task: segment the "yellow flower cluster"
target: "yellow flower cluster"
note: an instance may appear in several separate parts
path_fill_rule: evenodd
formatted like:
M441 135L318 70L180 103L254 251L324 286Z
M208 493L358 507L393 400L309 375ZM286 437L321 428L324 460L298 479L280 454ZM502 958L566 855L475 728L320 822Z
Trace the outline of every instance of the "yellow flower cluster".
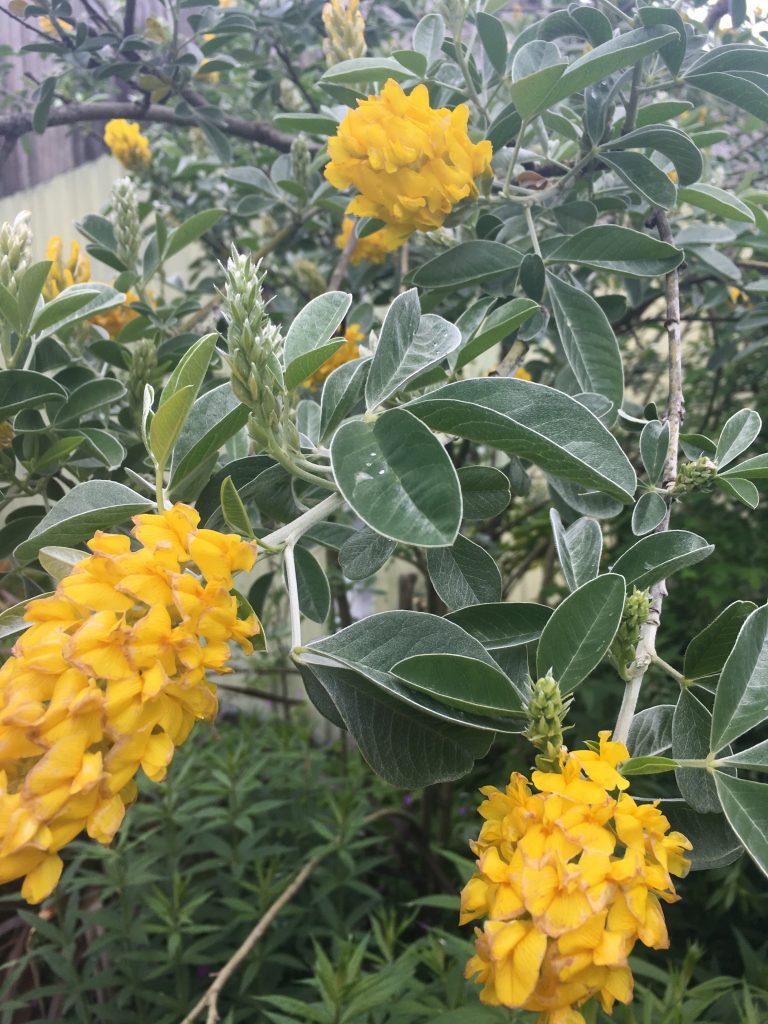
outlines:
M55 235L48 242L46 255L53 263L43 288L43 296L46 301L53 299L64 289L75 283L84 283L91 280L91 264L88 256L81 251L77 241L72 241L68 260L65 264L62 257L62 239ZM139 315L137 311L131 308L131 304L139 301L139 296L130 289L126 294L126 303L111 308L90 318L90 322L102 327L114 339L129 322Z
M477 196L476 177L490 172L492 148L488 140L472 144L467 132L469 110L463 103L452 110L431 107L427 88L421 84L407 95L395 80L389 80L379 95L359 101L357 108L349 112L328 144L331 158L325 169L325 177L337 189L353 186L359 193L348 205L348 214L374 217L385 222L394 248L416 230L429 231L440 227L454 206L463 199Z
M112 119L106 124L104 134L104 141L114 156L129 170L142 170L149 166L151 159L151 153L148 139L142 135L138 124L122 119Z
M400 246L403 240L399 232L385 225L385 227L369 235L357 239L352 250L350 261L354 266L364 260L376 264L382 263L388 254ZM336 238L336 245L341 250L345 249L355 224L355 219L345 216L341 232Z
M186 739L196 719L211 719L217 709L215 687L206 680L206 672L226 673L232 640L249 654L260 625L254 616L239 618L236 597L231 593L233 572L250 569L255 559L255 547L236 536L198 528L199 517L193 508L179 504L161 514L137 515L133 534L140 546L132 550L129 536L98 532L88 544L90 551L58 585L55 594L29 603L25 616L30 625L15 644L13 655L0 670L0 884L25 876L21 896L35 904L52 892L63 868L58 851L85 829L94 840L109 844L136 792L134 778L140 767L153 781L163 779L176 747Z
M63 247L62 238L53 235L47 243L46 256L52 263L42 293L45 300L49 301L57 296L64 289L76 283L90 282L91 272L90 260L86 253L82 252L76 240L71 242L69 258L65 264L63 257Z
M604 1009L610 1013L615 1001L629 1003L634 985L627 959L637 940L654 949L668 948L668 937L659 898L669 903L678 899L670 875L685 876L690 865L682 853L692 845L681 833L669 832L669 822L654 803L637 804L626 792L629 784L615 767L629 756L625 744L610 742L610 732L600 732L599 750L577 750L561 756L561 772L533 772L534 793L526 777L514 773L505 792L487 786L480 812L485 821L477 841L472 844L479 870L462 891L461 924L487 915L483 931L476 929L476 954L468 962L466 974L484 985L481 1001L540 1013L539 1024L586 1024L577 1008L593 996L598 996Z
M304 382L304 386L311 389L318 388L330 374L334 370L345 363L358 358L360 354L359 343L365 339L365 334L361 331L359 323L351 323L344 331L344 343L311 375Z

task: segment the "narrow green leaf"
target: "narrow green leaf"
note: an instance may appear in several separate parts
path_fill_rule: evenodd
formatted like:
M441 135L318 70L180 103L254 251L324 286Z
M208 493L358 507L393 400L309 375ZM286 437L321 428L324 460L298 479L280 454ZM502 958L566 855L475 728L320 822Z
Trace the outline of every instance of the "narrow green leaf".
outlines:
M30 265L23 274L19 287L17 298L17 302L19 318L19 329L22 336L27 334L52 263L49 259Z
M475 21L482 45L493 67L499 74L503 74L506 68L507 50L507 43L505 29L503 23L493 15L480 11L475 15Z
M546 471L613 496L623 502L630 501L637 485L634 470L615 439L592 413L568 396L546 386L512 378L481 378L448 384L410 403L407 408L433 429L491 445L505 452L529 459Z
M321 408L319 436L321 442L325 441L348 415L357 411L357 407L363 403L365 384L371 361L369 358L351 361L343 364L329 374L324 383L321 398Z
M575 591L598 575L600 559L602 551L602 533L599 523L594 519L587 517L576 520L568 529L564 528L559 512L553 507L550 511L550 520L559 561L570 592Z
M153 417L149 429L150 451L158 465L165 466L168 458L178 438L195 400L196 389L190 384L175 390L165 403L158 408Z
M408 687L418 690L443 703L477 715L502 715L523 714L519 699L509 679L497 668L483 661L464 656L451 654L420 654L394 664L392 671L397 678L403 680Z
M658 774L674 770L678 763L673 759L668 757L655 755L656 756L643 756L630 758L621 765L621 774L627 777L642 775Z
M392 58L378 57L362 57L346 60L338 63L327 69L319 80L321 84L326 83L334 85L365 83L382 83L392 78L400 82L414 77L413 72Z
M640 127L607 143L605 148L609 150L611 156L616 150L637 149L651 149L660 152L673 163L681 186L691 185L700 178L703 168L703 160L700 151L693 140L679 128L668 125L650 124L644 127ZM688 103L683 103L683 107L688 107Z
M160 254L161 259L169 259L195 241L216 224L228 212L222 208L214 208L193 214L171 233L168 239L165 252Z
M684 255L682 250L642 232L616 225L601 224L588 227L567 239L549 256L548 263L575 263L601 270L611 271L633 277L655 277L664 275L679 266Z
M703 209L707 212L726 219L755 223L755 216L747 205L730 193L711 184L701 183L678 189L678 199L680 203L687 203L693 206Z
M454 356L455 362L454 368L458 370L481 355L490 348L504 340L522 324L530 319L540 308L538 304L528 299L517 298L493 310L487 317L480 328L468 339Z
M768 771L768 741L763 741L745 750L719 759L722 763L733 768L744 769L761 772Z
M459 244L422 264L410 276L411 284L427 289L463 287L502 277L512 278L520 266L522 254L511 247L491 240L474 240Z
M677 188L664 171L642 154L631 151L603 151L601 155L603 163L615 171L625 183L651 205L669 209L674 206L677 200Z
M614 423L622 404L624 391L624 380L621 356L613 330L605 314L594 298L585 291L562 280L551 273L547 273L547 288L561 341L571 368L582 391L604 395L613 405L614 411L609 422Z
M40 409L48 402L54 400L63 401L67 396L65 389L56 381L44 374L29 370L1 370L0 375L0 419L8 419L23 409L28 408Z
M193 402L196 397L203 382L216 346L218 334L212 333L201 338L188 349L178 363L161 392L159 403L159 408L182 388L189 386L193 387Z
M220 502L223 518L228 527L236 533L243 537L254 538L254 532L245 507L231 476L226 476L221 484L220 493Z

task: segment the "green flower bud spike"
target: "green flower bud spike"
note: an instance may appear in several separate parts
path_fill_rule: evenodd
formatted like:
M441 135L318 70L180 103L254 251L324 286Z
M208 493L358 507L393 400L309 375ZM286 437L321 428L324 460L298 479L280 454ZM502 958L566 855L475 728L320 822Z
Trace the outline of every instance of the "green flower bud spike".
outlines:
M677 496L697 490L703 490L711 485L717 473L717 465L705 455L701 455L698 459L685 463L679 467L676 479L671 489L671 493Z
M563 745L563 736L568 727L563 724L572 702L572 698L563 699L558 682L552 677L551 672L532 684L529 700L526 709L528 724L524 734L539 752L534 761L539 770L550 772L560 770L560 756Z
M611 647L610 652L620 676L627 682L629 668L635 658L635 653L640 637L641 627L647 622L651 608L650 596L647 590L639 590L636 586L626 599L621 621L618 630Z
M113 187L111 197L111 219L117 244L117 254L124 264L130 269L134 268L138 258L140 245L140 222L136 190L131 178L126 176L116 181Z
M32 242L32 234L30 224L31 215L29 211L21 211L12 222L6 222L0 225L0 282L12 296L16 296L23 274L32 262L31 246Z

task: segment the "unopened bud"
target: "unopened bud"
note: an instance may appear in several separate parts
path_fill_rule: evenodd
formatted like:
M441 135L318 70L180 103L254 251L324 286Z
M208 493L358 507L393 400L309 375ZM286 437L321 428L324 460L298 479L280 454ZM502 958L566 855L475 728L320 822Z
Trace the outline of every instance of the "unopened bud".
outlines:
M327 37L323 41L323 47L328 64L332 65L348 59L363 57L367 49L364 36L365 22L362 14L359 9L359 0L332 0L324 5L322 15Z
M21 279L32 260L31 246L32 242L32 235L30 223L31 217L30 211L20 211L13 222L4 222L0 228L0 282L13 296L17 294Z
M685 463L679 467L678 473L671 492L678 495L697 490L703 490L711 485L717 473L717 466L707 455L701 455L698 459Z
M140 243L140 222L136 189L131 179L127 176L117 180L113 187L111 197L111 219L117 244L117 255L128 268L133 268L138 258Z
M571 698L563 699L558 682L549 673L532 684L529 700L526 709L528 724L524 734L540 753L535 759L537 767L543 771L560 771L560 757L563 746L564 721L571 704Z
M637 646L640 639L641 628L648 620L651 609L650 592L634 587L632 593L627 596L620 624L610 650L611 655L618 671L622 678L626 680L628 676L628 669L635 659Z

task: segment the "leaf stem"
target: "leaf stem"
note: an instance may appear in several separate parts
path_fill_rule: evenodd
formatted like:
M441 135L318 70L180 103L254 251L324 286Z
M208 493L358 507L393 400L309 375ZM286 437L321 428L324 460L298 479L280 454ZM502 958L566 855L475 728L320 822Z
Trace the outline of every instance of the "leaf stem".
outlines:
M654 652L651 657L651 662L659 667L668 675L682 686L684 685L685 679L684 675L676 669Z
M533 248L537 256L542 257L542 253L540 247L536 231L535 224L530 204L526 204L523 208L529 235L532 243Z
M302 643L301 630L301 615L299 603L298 588L294 551L295 542L291 541L285 545L283 555L289 603L291 634L291 646L292 650L300 648Z
M342 507L343 501L340 495L334 494L327 497L298 517L292 522L274 531L257 542L261 547L279 550L280 545L294 542L315 524L326 518Z

